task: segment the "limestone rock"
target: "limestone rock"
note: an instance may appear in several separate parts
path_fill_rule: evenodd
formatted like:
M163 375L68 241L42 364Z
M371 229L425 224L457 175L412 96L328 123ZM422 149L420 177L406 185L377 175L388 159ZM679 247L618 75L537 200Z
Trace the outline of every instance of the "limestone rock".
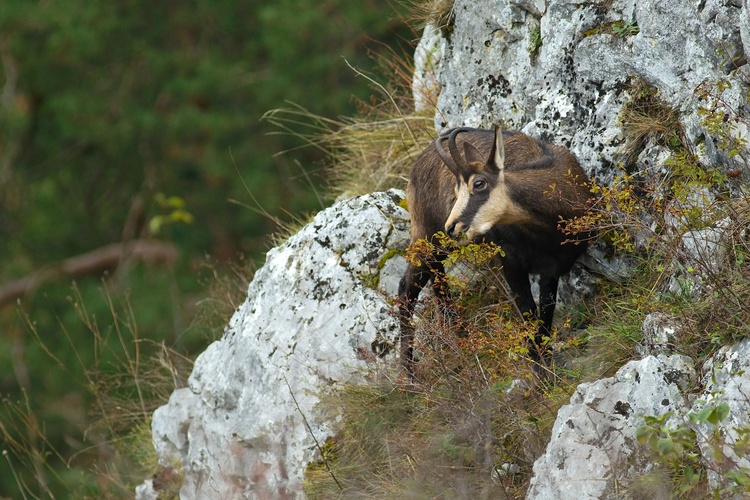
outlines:
M402 256L391 257L393 249L403 249L408 242L408 213L398 205L404 193L394 190L347 200L319 213L308 225L282 245L268 252L265 265L258 270L248 290L248 297L233 316L223 336L198 357L186 388L175 390L167 404L156 411L153 417L153 438L162 466L181 468L185 477L180 498L292 498L300 495L305 465L317 457L316 439L321 445L337 431L335 419L322 417L316 407L321 397L339 384L368 378L385 365L378 355L388 351L398 330L398 322L386 300L389 295L374 288L377 283L392 294L406 264ZM387 260L394 261L386 276L382 271ZM391 368L399 366L391 354L387 362Z
M739 453L739 449L746 449L748 436L750 429L750 388L750 340L745 340L737 344L721 348L714 356L705 363L704 391L697 400L692 410L696 414L705 408L715 408L722 404L729 405L726 417L715 425L707 422L697 426L698 441L702 452L702 459L706 468L711 488L715 490L732 486L731 473L750 469L750 458L744 453ZM727 494L721 498L730 498Z
M640 79L658 90L660 98L678 111L689 140L697 151L699 142L705 144L705 163L735 168L743 166L719 152L701 125L693 90L701 83L725 80L733 84L720 95L727 102L741 107L747 88L746 79L750 26L748 0L692 2L676 2L668 0L558 1L506 0L489 1L455 0L455 21L452 32L441 47L441 65L434 71L441 88L435 119L436 130L462 125L484 127L498 124L548 139L571 148L586 171L606 183L617 173L614 167L623 161L622 132L618 118L623 105L632 97L628 95L629 82ZM433 30L423 43L436 46ZM537 48L530 43L538 34L543 44Z
M616 486L649 470L649 461L639 455L635 435L638 428L643 425L643 416L659 416L669 411L680 413L686 410L688 403L681 390L685 383L697 379L691 359L679 355L669 356L660 355L629 362L621 368L614 377L580 385L567 405L560 409L552 431L551 440L545 453L535 463L533 469L534 474L526 498L544 500L549 499L566 500L619 498Z
M636 354L642 356L664 354L670 353L675 343L675 335L679 329L679 323L677 319L670 315L662 312L655 312L647 315L643 322L641 329L642 335L642 339L636 347Z

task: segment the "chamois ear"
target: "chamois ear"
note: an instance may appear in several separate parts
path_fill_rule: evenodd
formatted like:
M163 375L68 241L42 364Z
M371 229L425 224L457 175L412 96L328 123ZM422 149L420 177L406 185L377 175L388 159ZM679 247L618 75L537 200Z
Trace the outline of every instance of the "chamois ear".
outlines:
M489 168L494 168L493 167L500 171L504 171L504 144L502 131L499 126L495 126L495 137L493 146L490 152L489 158L487 162Z
M484 166L486 164L486 160L476 147L467 141L464 141L463 145L464 151L464 157L467 164L476 163L480 164Z

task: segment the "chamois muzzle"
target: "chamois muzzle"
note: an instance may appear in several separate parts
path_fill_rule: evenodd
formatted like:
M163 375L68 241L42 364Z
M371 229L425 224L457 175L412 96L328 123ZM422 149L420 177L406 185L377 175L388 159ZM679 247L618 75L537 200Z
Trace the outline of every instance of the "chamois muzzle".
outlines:
M456 229L459 221L455 221L445 227L447 235L455 238L456 234Z

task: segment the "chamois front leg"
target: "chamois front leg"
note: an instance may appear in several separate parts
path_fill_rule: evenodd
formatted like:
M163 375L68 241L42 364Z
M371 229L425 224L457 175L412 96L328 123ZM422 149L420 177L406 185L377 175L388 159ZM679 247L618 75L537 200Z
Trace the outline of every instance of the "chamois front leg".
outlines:
M430 280L432 280L432 288L443 314L448 317L452 324L457 325L459 337L463 335L458 316L454 306L453 298L445 278L445 269L443 263L444 255L438 253L436 257L420 265L409 264L399 286L400 345L401 363L411 378L414 379L413 364L414 329L413 320L414 310L420 293Z
M537 312L537 305L532 296L528 272L517 266L511 265L506 262L503 268L503 272L510 289L513 294L513 298L518 310L525 320L530 321L535 321L541 318ZM541 342L546 330L544 321L541 321L532 343L529 347L529 357L534 362L535 366L544 364L545 353ZM552 313L554 310L554 302L552 308ZM549 311L548 307L545 312Z

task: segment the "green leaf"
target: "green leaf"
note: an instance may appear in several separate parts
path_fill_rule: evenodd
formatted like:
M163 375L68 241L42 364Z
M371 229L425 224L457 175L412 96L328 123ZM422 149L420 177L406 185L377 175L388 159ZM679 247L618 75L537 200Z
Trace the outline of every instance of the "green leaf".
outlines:
M702 424L707 422L714 409L711 407L705 407L698 412L690 414L690 418L691 422L698 424Z
M730 471L726 473L726 477L737 484L745 488L750 486L750 475L747 473L749 472L745 467L740 471Z
M648 441L650 437L655 431L652 427L644 426L640 426L636 431L635 435L636 439L639 444L644 444Z
M718 405L716 409L716 413L718 420L718 421L722 421L726 419L728 416L730 412L730 408L728 404L729 403L723 402Z
M701 474L700 471L696 472L692 467L685 467L685 479L690 483L694 485L698 484L701 478Z
M174 222L183 222L189 224L193 222L193 215L188 212L184 210L176 210L170 214L170 220Z
M166 206L173 207L179 209L184 208L185 204L184 200L181 198L177 196L171 196L165 200L164 203Z
M158 234L165 221L164 216L154 216L149 222L149 229L151 233L155 235Z
M657 442L657 450L660 454L664 455L668 454L674 450L674 444L672 438L660 438Z

